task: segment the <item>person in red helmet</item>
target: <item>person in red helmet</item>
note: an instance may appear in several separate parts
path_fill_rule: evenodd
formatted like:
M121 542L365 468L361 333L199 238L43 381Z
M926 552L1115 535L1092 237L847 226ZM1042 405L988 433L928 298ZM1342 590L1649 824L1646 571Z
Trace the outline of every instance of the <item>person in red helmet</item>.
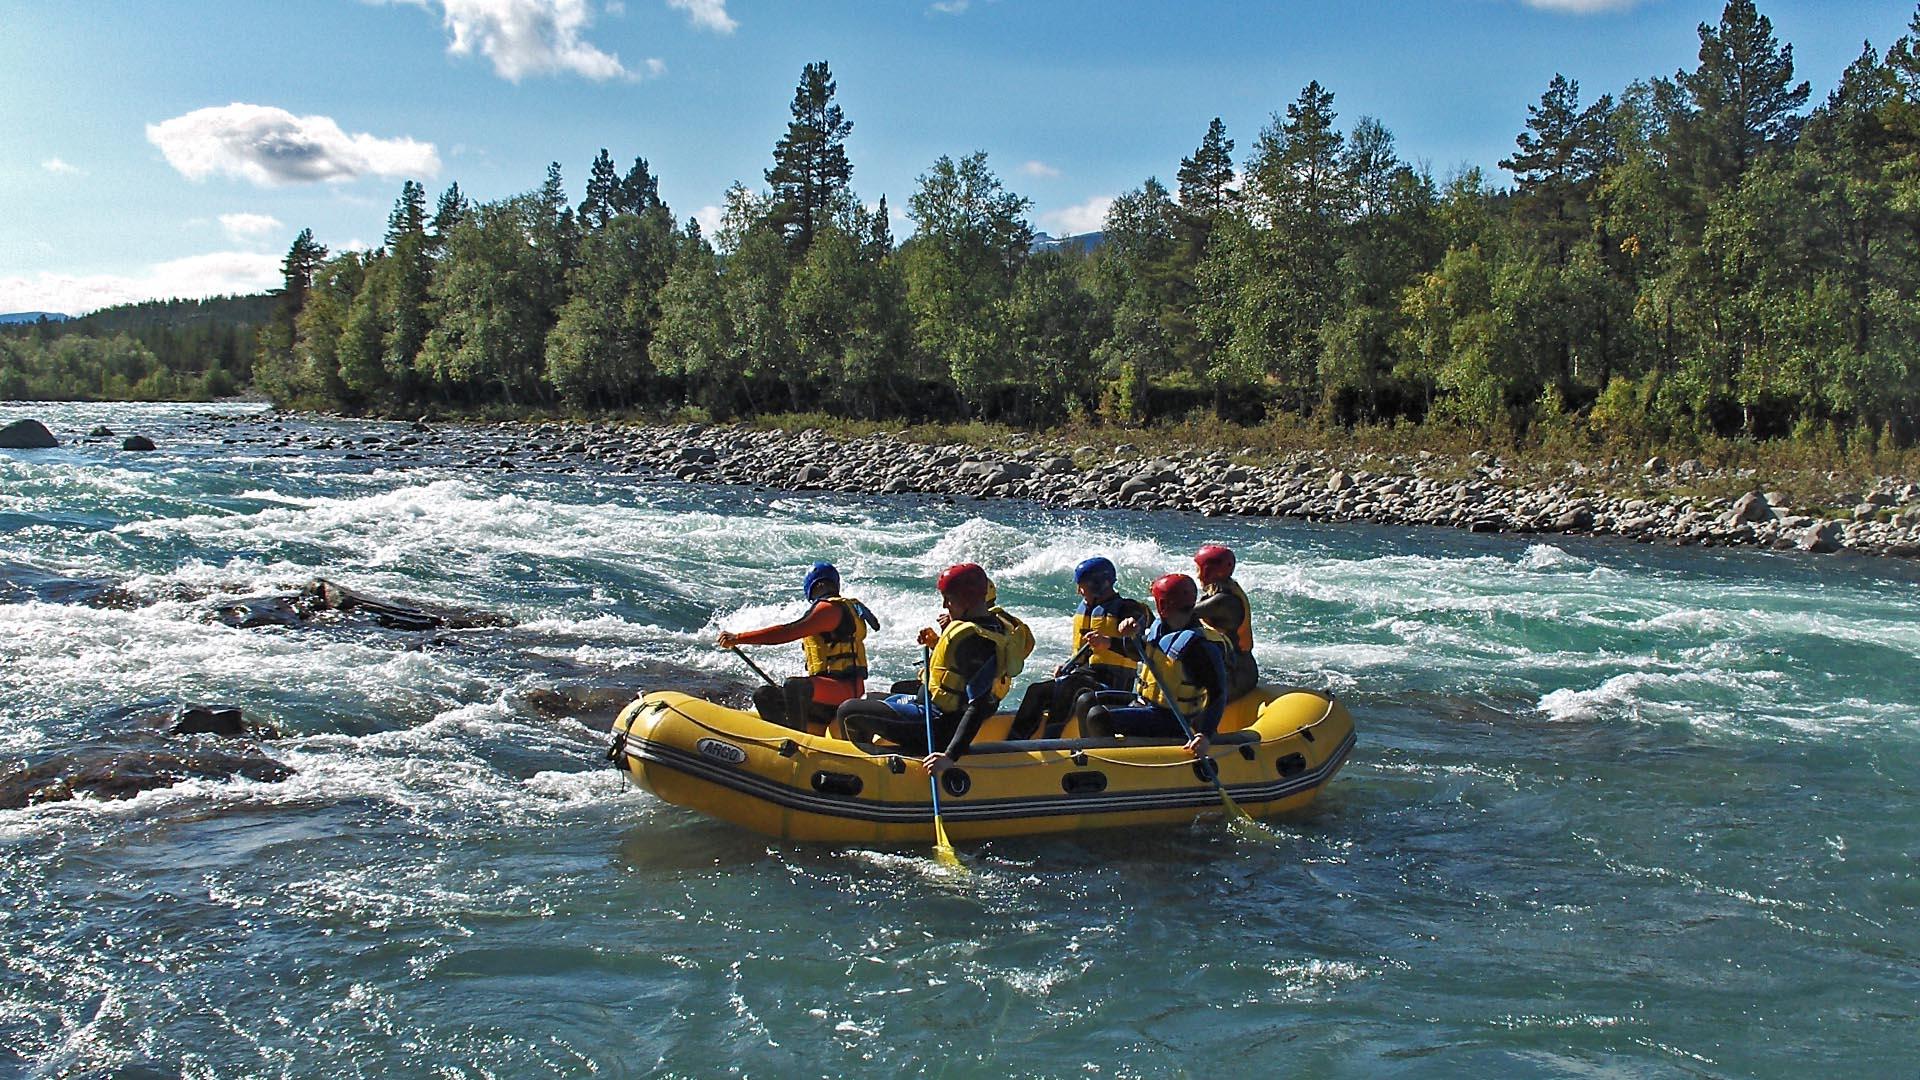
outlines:
M1201 547L1194 557L1197 576L1201 586L1201 596L1195 608L1196 615L1202 622L1220 632L1231 644L1227 660L1229 701L1254 690L1259 680L1258 666L1253 651L1251 607L1245 592L1232 577L1237 563L1233 551L1224 545L1211 543Z
M878 630L880 622L860 600L841 595L841 575L831 563L817 561L802 579L803 594L811 604L807 612L792 622L741 632L723 631L717 637L716 648L732 650L740 645L773 645L801 641L808 675L786 679L783 686L762 686L752 693L756 709L767 722L820 734L824 732L839 705L864 694L868 671L865 641L869 628Z
M965 562L946 569L936 581L946 618L943 630L921 629L918 641L931 650L923 679L929 694L934 745L928 745L927 724L917 695L896 684L895 693L881 701L855 700L841 704L837 715L850 740L867 741L880 735L923 757L921 765L931 775L939 775L965 753L981 724L994 713L1031 650L1031 643L991 609L991 581L979 565Z
M1088 634L1096 648L1109 649L1141 662L1134 689L1130 692L1101 691L1082 695L1076 708L1082 715L1082 730L1091 737L1107 736L1173 737L1187 734L1179 718L1183 716L1193 730L1185 749L1196 758L1204 757L1220 722L1227 699L1226 654L1232 647L1222 634L1200 621L1194 613L1199 591L1192 579L1183 574L1168 574L1153 582L1152 595L1158 618L1141 637ZM1122 634L1131 634L1136 628L1131 620L1120 627Z

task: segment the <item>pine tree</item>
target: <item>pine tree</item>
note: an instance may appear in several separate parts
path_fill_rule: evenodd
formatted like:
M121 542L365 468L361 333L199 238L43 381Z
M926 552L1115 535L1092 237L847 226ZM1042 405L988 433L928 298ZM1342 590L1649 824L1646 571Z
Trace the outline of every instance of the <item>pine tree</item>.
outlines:
M614 208L616 213L644 213L664 206L658 195L658 181L651 173L647 162L644 158L636 157L632 166L626 175L620 182L614 197Z
M433 249L437 252L443 249L447 238L472 207L455 181L440 196L430 226L430 238Z
M303 228L295 238L282 264L283 282L281 309L290 321L297 316L303 307L315 273L319 266L328 256L328 249L316 241L310 228Z
M1234 171L1231 159L1234 141L1226 137L1226 129L1221 119L1216 117L1210 123L1201 144L1192 156L1182 159L1177 177L1181 207L1190 213L1210 219L1231 206L1237 196L1233 188Z
M791 105L792 120L774 151L774 166L764 173L773 193L776 219L787 238L789 249L797 257L804 254L818 229L828 222L846 197L852 169L843 144L854 126L832 100L837 88L826 61L805 65Z
M1752 0L1728 0L1718 27L1700 24L1699 66L1692 72L1677 72L1673 84L1680 93L1679 107L1669 120L1672 164L1684 169L1708 201L1733 186L1761 153L1771 147L1790 144L1803 122L1797 114L1809 98L1809 83L1793 83L1792 46L1777 43L1769 18L1759 15Z
M581 225L587 229L601 229L614 214L621 212L619 207L620 179L607 150L602 147L591 167L585 195L579 207L578 215Z

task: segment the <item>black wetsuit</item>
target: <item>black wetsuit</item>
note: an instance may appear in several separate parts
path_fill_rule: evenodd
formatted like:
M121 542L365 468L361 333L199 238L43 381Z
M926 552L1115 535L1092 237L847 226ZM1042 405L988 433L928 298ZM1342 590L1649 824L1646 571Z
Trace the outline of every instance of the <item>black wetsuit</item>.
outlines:
M935 709L931 722L935 745L941 745L949 758L957 759L966 752L982 723L996 711L1000 699L989 691L999 674L998 653L992 641L978 635L956 644L952 667L960 671L969 671L965 704L958 711L946 712ZM850 740L868 741L875 735L887 738L915 756L933 753L927 742L927 722L923 719L918 694L907 689L914 684L901 683L894 686L894 694L882 700L857 699L844 702L836 713ZM996 633L1005 633L1005 626L995 617L988 615L971 621Z

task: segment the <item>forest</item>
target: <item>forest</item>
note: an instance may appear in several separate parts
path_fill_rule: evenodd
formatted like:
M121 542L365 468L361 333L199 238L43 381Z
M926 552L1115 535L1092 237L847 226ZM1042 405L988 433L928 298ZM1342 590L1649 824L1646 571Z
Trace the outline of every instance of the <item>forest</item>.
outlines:
M1717 24L1701 24L1697 65L1592 97L1560 75L1543 88L1496 179L1474 168L1441 178L1400 156L1391 130L1371 116L1343 125L1333 89L1312 81L1242 147L1215 118L1188 157L1115 199L1098 243L1036 251L1027 200L1008 188L980 152L938 158L919 176L906 208L915 230L897 243L886 202L863 203L844 144L852 129L826 61L805 66L761 187L734 183L712 236L667 208L644 157L623 168L603 148L574 203L556 163L536 191L475 203L453 183L431 206L422 184L404 183L378 250L333 252L303 230L246 358L210 338L218 359L136 366L124 358L156 350L134 330L96 345L136 397L164 371L184 387L230 379L282 405L392 415L438 412L694 413L718 419L800 411L855 418L1132 425L1200 416L1238 426L1441 427L1511 444L1568 436L1598 444L1718 437L1913 446L1920 429L1920 14L1883 53L1869 43L1820 102L1752 0L1728 0ZM87 337L73 324L56 336L0 335L0 394L86 365L55 357Z
M107 308L80 318L61 321L44 320L0 326L0 400L208 400L230 396L249 388L258 332L282 305L274 296L255 296L189 300L152 301Z

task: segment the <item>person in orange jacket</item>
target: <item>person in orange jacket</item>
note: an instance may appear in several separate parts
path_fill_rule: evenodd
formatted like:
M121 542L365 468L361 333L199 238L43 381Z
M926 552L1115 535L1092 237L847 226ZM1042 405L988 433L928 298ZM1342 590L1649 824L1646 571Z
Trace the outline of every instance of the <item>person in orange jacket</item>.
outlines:
M841 578L833 564L817 562L803 578L803 592L812 605L805 614L791 622L744 632L720 632L716 642L720 649L733 649L740 645L774 645L802 641L808 675L786 679L783 686L761 686L752 694L757 711L768 722L821 734L841 703L863 696L868 672L865 638L869 629L879 630L879 620L857 599L841 595Z

